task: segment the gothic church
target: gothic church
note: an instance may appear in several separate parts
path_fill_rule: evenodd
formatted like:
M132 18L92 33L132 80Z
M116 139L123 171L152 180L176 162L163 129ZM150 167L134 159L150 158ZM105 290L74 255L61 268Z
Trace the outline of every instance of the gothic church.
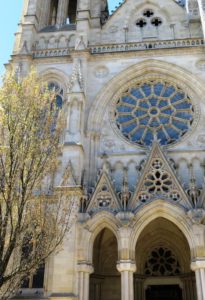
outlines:
M24 0L23 10L11 59L7 67L14 66L22 76L26 75L32 65L58 94L57 101L66 114L67 123L63 134L64 144L59 173L54 186L62 187L80 203L78 217L60 252L50 257L43 268L38 271L20 291L15 299L84 300L205 300L205 113L205 0L124 0L109 14L107 0Z

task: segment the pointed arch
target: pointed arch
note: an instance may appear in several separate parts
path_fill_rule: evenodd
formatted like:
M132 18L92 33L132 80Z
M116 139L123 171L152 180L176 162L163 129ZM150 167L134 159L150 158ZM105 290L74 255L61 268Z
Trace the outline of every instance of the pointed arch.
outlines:
M135 220L133 222L133 229L130 240L130 247L131 253L135 253L135 248L140 235L148 224L152 221L156 219L161 217L173 223L182 233L185 237L189 246L192 259L195 255L195 238L191 222L186 215L185 210L175 205L171 204L159 199L145 206L138 211L135 216Z
M94 215L92 219L89 220L86 224L87 229L92 233L89 236L86 244L88 245L88 261L92 261L93 255L93 248L95 240L97 236L102 230L106 228L110 230L114 235L116 237L118 248L119 250L119 242L120 238L119 236L118 229L121 225L119 220L111 213L107 211L103 211Z
M201 101L205 102L205 87L202 80L188 70L171 63L170 63L155 59L148 59L136 64L129 67L121 72L111 80L100 90L92 107L88 116L89 121L87 125L89 131L94 131L101 132L103 119L106 109L114 99L124 91L127 87L133 85L137 81L142 81L152 77L168 80L176 84L176 85L180 83L180 85L191 97L194 101L195 104Z
M60 84L62 88L66 88L66 87L68 83L68 79L69 79L68 75L63 72L63 71L56 68L49 68L41 72L39 72L41 77L46 81L56 81Z

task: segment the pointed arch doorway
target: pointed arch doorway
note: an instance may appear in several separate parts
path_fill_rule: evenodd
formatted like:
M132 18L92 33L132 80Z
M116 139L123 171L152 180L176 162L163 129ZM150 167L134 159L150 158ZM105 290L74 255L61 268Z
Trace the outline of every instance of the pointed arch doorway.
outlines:
M176 225L164 218L160 217L149 223L144 229L140 235L136 245L135 256L137 268L137 272L134 276L134 300L190 300L197 299L196 292L195 275L190 269L190 248L184 235Z
M90 293L89 300L121 300L121 277L119 272L118 272L116 267L118 258L118 249L117 240L115 236L111 230L104 228L100 232L95 239L93 249L93 261L94 273L90 277Z

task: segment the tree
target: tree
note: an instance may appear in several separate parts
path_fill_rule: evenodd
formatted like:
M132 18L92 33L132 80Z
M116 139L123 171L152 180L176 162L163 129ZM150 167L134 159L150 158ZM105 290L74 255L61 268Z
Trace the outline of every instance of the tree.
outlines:
M24 280L34 273L40 264L55 250L60 246L65 235L69 229L76 214L76 206L73 200L61 190L57 191L51 187L53 177L58 167L58 159L61 148L60 141L63 125L63 118L55 103L55 91L49 91L45 84L41 81L33 70L27 77L18 81L14 73L9 74L4 78L3 86L0 90L0 299L6 299L19 288Z

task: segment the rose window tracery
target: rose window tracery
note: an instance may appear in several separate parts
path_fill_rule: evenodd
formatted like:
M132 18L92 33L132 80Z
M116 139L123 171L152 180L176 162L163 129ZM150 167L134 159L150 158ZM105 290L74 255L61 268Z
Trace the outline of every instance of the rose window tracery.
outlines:
M114 112L114 117L117 127L125 138L129 141L138 145L145 146L151 146L154 140L158 140L161 145L168 145L177 141L187 133L193 123L194 117L194 108L190 98L182 89L167 82L155 81L148 81L150 82L142 83L130 88L121 95L116 104Z
M144 273L145 275L152 276L175 276L180 274L181 272L181 268L179 263L176 257L169 248L160 247L153 250L152 250L145 264Z
M145 203L149 201L154 197L159 196L165 197L171 201L176 202L180 201L181 197L180 193L177 189L176 183L173 178L171 174L167 169L164 162L159 158L156 158L151 161L150 167L146 174L145 175L143 180L143 184L139 192L138 196L138 200L143 203Z

